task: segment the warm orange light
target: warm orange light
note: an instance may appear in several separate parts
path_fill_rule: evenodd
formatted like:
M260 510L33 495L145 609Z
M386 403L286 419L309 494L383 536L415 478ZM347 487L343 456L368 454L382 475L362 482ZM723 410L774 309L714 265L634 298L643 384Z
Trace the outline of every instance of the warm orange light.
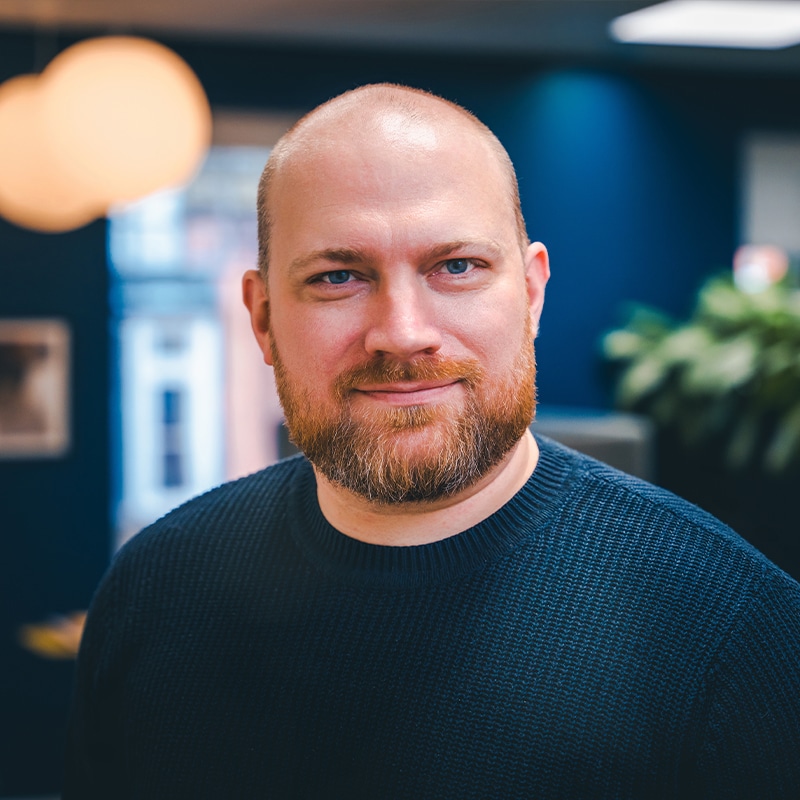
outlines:
M182 184L190 179L207 151L211 136L211 113L204 91L190 67L172 51L154 42L132 37L108 37L84 41L65 50L39 76L23 75L0 84L0 214L19 225L43 231L61 231L79 227L106 213L111 205L138 199L157 190Z
M82 226L103 213L103 207L97 195L93 197L73 182L49 146L40 124L39 84L36 76L25 75L10 79L0 86L0 214L20 226L48 232L63 231Z
M158 189L183 183L191 177L205 154L211 138L211 114L202 86L187 64L172 51L152 41L131 37L106 37L84 41L65 50L51 62L41 76L41 115L57 152L76 182L82 184L90 195L103 195L109 204L137 199Z

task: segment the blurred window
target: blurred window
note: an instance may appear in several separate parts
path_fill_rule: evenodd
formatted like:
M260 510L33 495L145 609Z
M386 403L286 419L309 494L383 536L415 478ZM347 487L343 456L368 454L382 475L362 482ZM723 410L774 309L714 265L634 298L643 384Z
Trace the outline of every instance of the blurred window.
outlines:
M227 142L213 146L195 181L183 188L161 192L113 212L109 223L109 251L112 275L112 307L117 356L115 404L117 431L115 438L117 545L175 506L223 481L257 470L276 460L281 413L270 374L254 341L241 297L241 273L258 265L255 205L258 179L270 150L265 146L252 146L251 139L271 145L296 116L215 115L215 130L220 129Z

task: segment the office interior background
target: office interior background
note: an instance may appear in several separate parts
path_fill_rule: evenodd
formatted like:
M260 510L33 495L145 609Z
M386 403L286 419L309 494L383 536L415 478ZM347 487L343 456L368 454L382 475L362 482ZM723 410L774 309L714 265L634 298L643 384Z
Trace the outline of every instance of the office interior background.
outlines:
M800 124L800 46L770 50L621 43L610 38L608 24L618 16L653 4L639 0L256 0L174 0L170 3L1 1L0 6L0 81L40 70L60 51L87 37L121 33L152 38L177 52L198 76L214 112L214 145L192 185L158 194L71 232L42 234L0 219L0 320L55 321L67 334L67 441L62 453L0 455L0 797L57 795L73 660L44 657L19 640L25 626L84 610L116 547L142 525L192 494L275 459L281 453L280 413L266 368L261 365L237 299L239 274L255 262L254 185L272 143L301 114L339 92L370 82L393 81L430 90L466 106L498 134L516 166L529 235L548 245L553 271L536 348L541 405L590 415L613 408L613 379L599 347L604 334L622 323L629 303L647 304L679 319L689 317L699 289L710 276L731 271L734 252L745 243L778 245L797 257L792 211L800 218ZM800 577L800 538L791 497L799 475L796 466L775 477L758 470L728 470L712 444L687 451L672 435L655 435L653 479L701 504L732 524L794 576ZM779 224L759 241L776 214L764 213L754 187L779 163Z

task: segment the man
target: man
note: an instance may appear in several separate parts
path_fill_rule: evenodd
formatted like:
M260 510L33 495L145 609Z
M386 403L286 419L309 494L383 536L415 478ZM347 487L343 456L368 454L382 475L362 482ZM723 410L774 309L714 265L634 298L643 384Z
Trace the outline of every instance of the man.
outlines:
M534 411L534 344L548 273L547 250L527 240L512 165L496 138L465 110L414 89L382 85L364 87L334 99L306 117L274 148L260 186L260 269L244 277L244 297L265 361L273 366L289 429L304 455L208 493L155 523L121 551L93 601L80 656L64 798L651 798L800 796L800 587L720 523L683 501L528 432Z

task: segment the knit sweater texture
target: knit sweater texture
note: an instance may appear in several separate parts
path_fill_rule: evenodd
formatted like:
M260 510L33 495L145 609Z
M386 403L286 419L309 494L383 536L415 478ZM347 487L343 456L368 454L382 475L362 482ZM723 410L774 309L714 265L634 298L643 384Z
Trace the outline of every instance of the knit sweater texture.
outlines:
M363 543L336 532L320 512L313 470L300 456L196 498L140 533L119 552L93 600L79 658L63 800L294 798L456 799L515 798L800 798L800 586L729 529L691 504L540 437L540 460L529 482L500 510L470 530L427 546L393 547Z

